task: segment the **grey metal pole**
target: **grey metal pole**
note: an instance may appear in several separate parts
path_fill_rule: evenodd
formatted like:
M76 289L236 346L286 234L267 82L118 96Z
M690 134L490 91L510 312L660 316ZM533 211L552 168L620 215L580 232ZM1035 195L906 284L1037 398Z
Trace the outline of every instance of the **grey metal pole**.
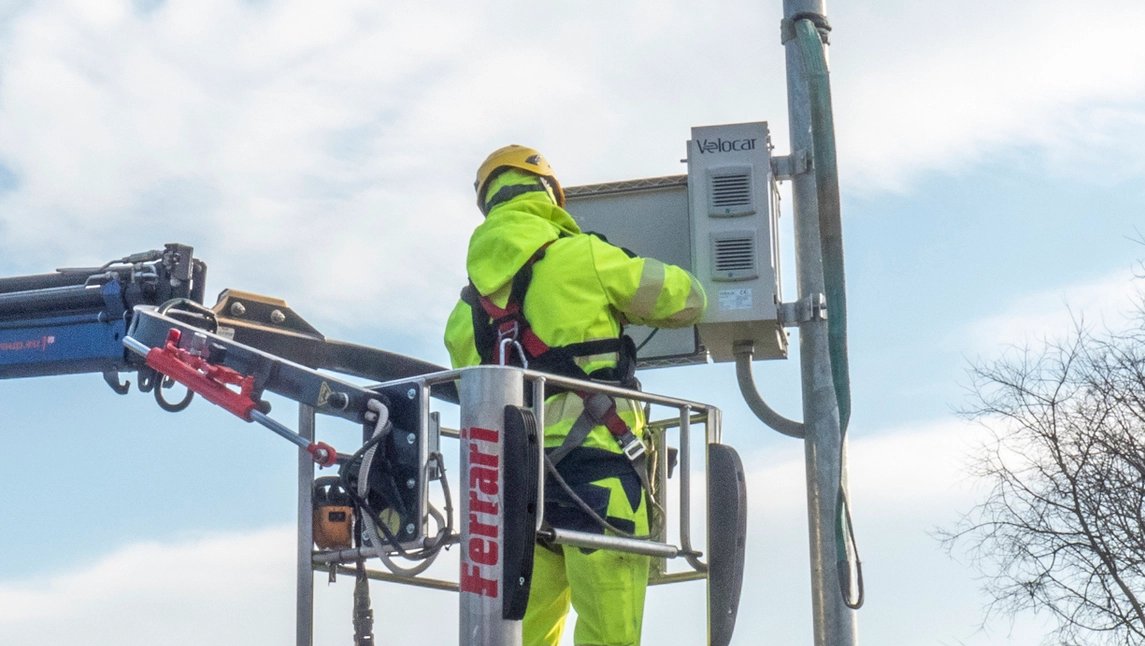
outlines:
M298 451L298 496L297 565L296 646L312 646L313 636L313 574L312 555L313 535L312 494L314 462L311 455L303 451ZM315 434L315 413L313 407L299 403L299 435L308 440L313 441Z
M814 631L814 645L819 646L852 646L857 642L855 612L846 606L839 581L835 540L836 496L840 482L843 451L838 406L831 373L826 320L812 320L799 324L808 509ZM793 178L794 223L796 239L796 262L799 299L825 294L818 215L818 203L814 172L802 172ZM804 151L810 158L812 149L811 116L806 74L796 40L790 39L785 42L791 148L792 156ZM825 0L784 0L784 18L788 21L808 15L826 16Z
M522 622L503 619L503 605L505 597L504 572L504 455L505 409L507 405L522 406L525 377L520 369L497 366L479 366L464 371L460 377L461 471L460 483L461 519L460 592L459 596L460 624L460 646L522 646Z

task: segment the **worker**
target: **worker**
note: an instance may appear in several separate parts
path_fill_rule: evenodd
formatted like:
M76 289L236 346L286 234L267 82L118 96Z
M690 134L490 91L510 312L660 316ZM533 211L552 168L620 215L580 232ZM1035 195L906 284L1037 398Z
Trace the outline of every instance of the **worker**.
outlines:
M445 341L454 368L482 364L528 365L530 369L635 388L635 345L622 332L626 323L672 328L694 325L707 303L700 283L682 268L636 256L596 235L583 233L564 207L564 193L547 161L532 148L513 145L494 151L478 169L475 185L478 206L486 218L470 238L466 265L470 282L448 320ZM546 475L544 519L555 528L643 537L649 533L649 502L642 485L647 479L642 452L645 420L637 402L565 391L546 395L544 437L547 459L564 481L563 488ZM574 637L576 645L618 646L639 644L650 557L620 552L540 545L535 548L533 577L523 628L524 646L555 646L560 642L570 605L578 611ZM577 502L587 503L594 513L585 512Z

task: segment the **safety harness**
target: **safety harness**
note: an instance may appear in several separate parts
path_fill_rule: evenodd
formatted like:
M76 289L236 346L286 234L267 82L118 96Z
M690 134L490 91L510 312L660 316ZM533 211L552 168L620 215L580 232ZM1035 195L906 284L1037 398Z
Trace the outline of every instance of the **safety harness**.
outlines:
M532 278L534 265L541 260L554 240L547 242L537 249L513 277L510 293L505 306L500 308L487 296L481 295L471 281L462 293L462 298L471 308L476 349L484 364L513 365L581 380L615 382L626 388L640 389L635 377L636 349L631 338L622 334L616 338L589 341L560 346L549 346L534 333L522 307ZM605 394L570 390L582 399L584 407L560 447L548 452L548 459L554 467L571 452L582 444L594 427L603 426L610 432L635 471L646 491L651 492L645 461L646 446L618 414L615 398ZM617 366L587 373L575 360L580 357L614 352L618 355Z

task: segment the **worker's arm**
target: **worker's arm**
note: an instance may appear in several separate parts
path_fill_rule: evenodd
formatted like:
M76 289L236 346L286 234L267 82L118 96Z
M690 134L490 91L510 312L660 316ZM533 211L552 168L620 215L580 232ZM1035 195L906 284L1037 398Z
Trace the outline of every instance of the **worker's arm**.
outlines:
M475 345L472 315L472 311L468 303L460 299L448 319L445 332L444 341L450 356L452 366L454 369L481 364L481 359Z
M623 250L593 236L590 240L594 266L603 289L611 305L631 323L656 327L675 328L693 325L700 319L706 306L706 297L700 283L684 269L650 258L632 257Z

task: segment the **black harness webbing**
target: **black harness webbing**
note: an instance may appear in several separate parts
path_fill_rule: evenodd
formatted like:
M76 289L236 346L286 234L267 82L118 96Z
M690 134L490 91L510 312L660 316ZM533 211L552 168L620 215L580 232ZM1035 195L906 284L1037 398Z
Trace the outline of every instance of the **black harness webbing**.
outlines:
M462 299L471 307L475 346L483 364L513 365L576 379L615 382L624 387L639 389L639 384L635 378L635 345L629 336L588 341L561 346L549 346L534 333L524 311L525 297L531 283L534 265L544 258L546 250L555 240L544 244L525 262L512 279L510 294L504 307L499 307L487 296L481 295L472 282L462 291ZM598 426L605 426L613 436L635 471L646 491L651 492L645 457L645 446L618 414L615 399L607 395L573 390L584 401L584 410L574 423L562 445L547 455L554 467L573 450L581 446L591 431ZM617 366L588 373L574 360L578 357L617 352ZM526 187L504 187L498 194L507 190Z

